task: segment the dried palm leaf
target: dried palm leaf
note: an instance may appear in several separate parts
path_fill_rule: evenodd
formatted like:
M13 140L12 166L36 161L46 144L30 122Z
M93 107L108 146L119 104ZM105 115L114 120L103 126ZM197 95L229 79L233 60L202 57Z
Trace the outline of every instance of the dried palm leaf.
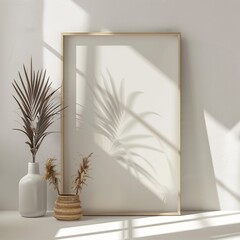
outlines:
M46 70L37 71L37 72L32 69L32 61L31 59L30 72L29 74L24 64L23 67L24 72L22 76L19 71L18 74L21 82L14 81L12 84L17 95L18 96L13 96L18 105L20 109L22 122L22 129L19 128L13 129L22 132L26 135L28 139L25 143L29 146L32 154L33 162L35 162L35 158L41 144L47 135L53 132L48 132L47 130L55 121L57 116L63 109L60 104L56 102L56 94L59 89L52 90L51 87L52 84L46 76Z

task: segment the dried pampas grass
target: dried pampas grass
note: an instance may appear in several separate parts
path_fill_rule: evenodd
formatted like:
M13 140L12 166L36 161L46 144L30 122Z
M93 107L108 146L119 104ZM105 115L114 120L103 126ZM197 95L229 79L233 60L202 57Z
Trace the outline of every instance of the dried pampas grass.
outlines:
M53 158L49 158L46 163L45 166L45 173L44 178L48 181L49 181L50 186L51 184L55 187L53 188L56 189L58 193L58 195L60 195L59 186L58 187L59 183L59 174L56 170L56 164L55 166L54 161L57 160Z
M93 152L86 157L83 157L82 162L80 165L79 169L78 169L73 182L73 188L75 192L76 195L80 192L84 184L85 185L86 185L86 181L89 177L88 173L90 168L90 159L93 154ZM56 167L55 163L56 159L52 158L50 158L46 161L45 166L45 173L44 177L49 183L49 184L54 186L54 189L56 189L59 196L60 195L61 195L59 188L59 183L60 181L59 176L60 174L56 171Z
M88 157L83 157L82 164L80 164L80 168L79 168L76 176L73 182L74 184L74 189L76 192L77 195L79 191L81 191L83 185L86 185L86 181L89 176L88 173L90 167L89 162L90 164L90 159L93 153L92 153L87 156Z

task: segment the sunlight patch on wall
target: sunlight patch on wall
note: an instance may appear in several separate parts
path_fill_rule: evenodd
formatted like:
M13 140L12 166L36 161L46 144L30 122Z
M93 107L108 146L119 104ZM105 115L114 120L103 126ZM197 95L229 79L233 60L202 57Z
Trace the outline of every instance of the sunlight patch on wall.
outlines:
M224 126L218 121L209 113L205 110L204 112L205 122L207 130L208 138L210 149L211 155L213 160L217 159L221 159L225 151L226 143L226 138L228 133L228 129Z
M65 32L78 32L80 28L82 31L88 31L90 18L89 14L76 3L73 1L63 1L53 0L49 1L45 0L43 7L43 25L42 29L43 33L43 40L58 51L62 50L61 49L61 37L60 33ZM79 23L77 24L71 24L73 23Z
M42 27L42 38L43 60L43 66L48 69L48 72L53 82L54 87L61 85L62 81L62 42L61 33L66 32L75 32L80 30L83 31L88 31L90 18L88 13L79 6L79 5L72 1L62 1L54 0L48 1L44 0L43 9L42 16L43 14ZM32 57L38 57L37 55Z
M204 115L207 131L210 150L213 163L217 186L218 193L220 201L221 209L229 206L230 201L232 208L236 208L236 209L240 206L239 202L240 198L235 193L239 192L240 184L236 185L236 179L239 179L240 169L239 158L240 160L240 122L235 125L232 129L228 129L216 119L208 112L205 109ZM223 183L223 179L225 179Z

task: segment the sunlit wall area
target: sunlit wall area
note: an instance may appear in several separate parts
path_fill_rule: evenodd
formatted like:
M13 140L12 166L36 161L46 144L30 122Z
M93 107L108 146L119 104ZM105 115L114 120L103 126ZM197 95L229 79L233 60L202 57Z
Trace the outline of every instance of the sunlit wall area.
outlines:
M207 111L204 114L208 136L209 145L214 168L215 177L220 206L221 209L227 209L229 204L227 203L231 202L231 208L238 211L240 204L240 195L239 190L240 184L235 180L239 179L239 175L240 143L239 135L240 127L239 123L231 129L227 129L222 123L218 121L211 115Z
M101 31L124 32L182 32L181 55L181 176L182 208L186 210L213 210L217 209L230 210L240 210L240 168L239 143L240 131L239 127L240 111L239 105L240 99L240 29L238 25L240 18L239 12L240 4L239 0L204 0L200 1L184 0L131 0L105 0L101 1L95 0L82 1L78 0L46 0L42 1L32 0L1 0L0 5L0 28L1 32L0 45L0 110L1 114L0 129L0 209L18 209L18 182L22 176L26 174L30 154L25 142L24 136L11 130L18 124L17 108L12 98L13 90L11 84L12 80L18 77L17 72L22 69L22 63L28 65L32 56L36 68L46 68L54 87L58 87L61 83L62 77L62 32L97 32ZM43 169L43 161L50 156L60 159L60 133L49 137L39 153L40 165ZM49 188L49 207L51 207L55 199L53 191ZM54 128L59 128L59 122Z

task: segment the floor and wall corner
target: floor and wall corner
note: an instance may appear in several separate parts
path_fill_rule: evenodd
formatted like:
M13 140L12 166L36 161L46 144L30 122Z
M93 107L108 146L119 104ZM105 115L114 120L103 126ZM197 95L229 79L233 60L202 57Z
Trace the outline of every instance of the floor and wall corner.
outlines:
M27 233L24 229L29 228L32 232L39 231L39 239L239 239L240 205L240 146L239 142L240 124L239 94L240 84L240 30L238 26L240 18L239 12L240 4L239 0L204 0L200 1L184 0L137 0L129 1L105 0L101 1L93 0L60 0L43 1L31 0L0 0L0 28L1 32L0 45L1 52L0 57L0 110L1 114L0 139L0 239L17 239L17 232L24 239L31 239L31 232ZM35 65L47 69L55 87L61 84L62 57L61 32L104 32L102 31L121 32L181 32L181 184L182 216L154 217L85 217L81 223L58 223L48 215L44 218L18 220L18 182L25 173L29 155L22 135L12 131L16 124L16 106L12 96L12 80L17 78L18 70L33 57ZM50 146L52 156L60 159L60 133L49 136L44 144ZM53 191L48 191L48 208L52 209L56 196ZM39 158L47 158L49 154L40 149ZM40 162L40 168L43 169L44 164ZM43 226L47 230L41 233Z

